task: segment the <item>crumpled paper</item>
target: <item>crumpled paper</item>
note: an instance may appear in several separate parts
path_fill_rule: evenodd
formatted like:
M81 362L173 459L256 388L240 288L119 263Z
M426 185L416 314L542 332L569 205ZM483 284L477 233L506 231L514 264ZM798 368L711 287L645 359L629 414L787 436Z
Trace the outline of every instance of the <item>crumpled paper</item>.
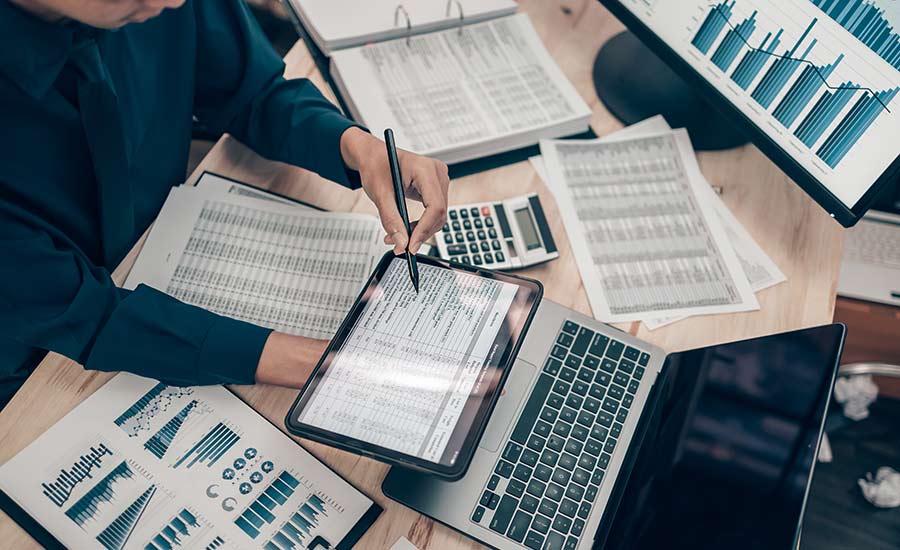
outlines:
M867 473L865 479L859 479L858 483L862 491L865 498L873 505L880 508L892 508L900 506L900 473L889 467L882 467L878 469L873 479L872 473Z
M845 417L857 421L867 418L869 414L868 407L876 400L878 393L878 388L873 381L871 375L858 375L847 377L841 377L836 381L834 389L834 399L842 405Z

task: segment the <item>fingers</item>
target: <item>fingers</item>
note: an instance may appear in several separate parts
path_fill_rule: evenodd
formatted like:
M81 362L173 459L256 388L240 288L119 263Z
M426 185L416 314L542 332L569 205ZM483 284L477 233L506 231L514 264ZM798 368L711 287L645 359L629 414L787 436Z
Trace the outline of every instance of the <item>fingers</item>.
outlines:
M406 251L409 241L409 236L406 231L403 221L396 204L396 200L393 193L393 185L389 180L387 183L380 186L378 194L372 197L378 211L379 218L385 231L386 235L384 239L385 244L394 244L393 251L395 255L400 255Z
M394 241L390 235L386 234L383 239L383 243L388 245L393 244ZM414 221L410 221L410 228L413 232L418 223L418 220Z
M413 180L413 186L418 190L426 209L412 232L410 239L410 251L415 254L424 242L442 228L446 220L448 195L449 177L446 165L441 162L422 158L430 163L431 167L423 167L421 172L417 173Z

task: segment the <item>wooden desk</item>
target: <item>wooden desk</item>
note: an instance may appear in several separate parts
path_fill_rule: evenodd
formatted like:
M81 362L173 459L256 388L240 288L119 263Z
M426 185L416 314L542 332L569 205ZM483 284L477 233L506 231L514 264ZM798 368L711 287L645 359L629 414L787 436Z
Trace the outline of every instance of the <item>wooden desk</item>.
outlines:
M724 201L789 278L787 282L760 293L761 311L689 319L649 333L639 322L618 327L672 351L827 323L832 319L842 239L840 227L753 146L700 156L701 167L710 182L724 189ZM592 126L599 136L621 127L597 100L591 80L592 61L601 44L622 29L622 25L594 0L566 0L562 3L534 0L521 0L521 9L530 14L534 25L558 63L593 109ZM51 353L0 416L0 463L5 462L108 380L111 374L86 371L70 360ZM523 273L544 282L547 298L586 313L591 312L553 197L526 161L453 181L450 190L451 204L499 199L533 191L539 192L560 247L560 259ZM462 550L481 546L383 497L379 487L388 467L370 460L305 441L304 446L383 505L386 511L357 546L366 550L387 549L403 534L422 550ZM349 191L302 170L264 160L229 137L223 137L200 164L191 181L203 170L210 170L305 199L330 210L374 213L374 208L362 192ZM238 394L279 427L297 391L258 386L234 388ZM311 77L321 88L322 82L304 45L298 43L286 57L288 77ZM0 513L0 539L7 548L31 548L37 545L10 519ZM137 245L113 276L122 282L142 242Z

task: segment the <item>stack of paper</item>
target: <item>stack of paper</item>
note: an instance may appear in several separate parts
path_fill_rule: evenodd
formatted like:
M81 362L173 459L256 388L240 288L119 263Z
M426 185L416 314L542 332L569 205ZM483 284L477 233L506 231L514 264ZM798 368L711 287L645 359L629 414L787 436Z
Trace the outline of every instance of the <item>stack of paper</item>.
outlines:
M686 131L670 129L660 116L596 141L543 141L540 147L544 156L531 159L556 198L595 317L606 322L643 321L651 330L691 315L746 311L760 308L754 293L786 279L712 190L700 172Z
M454 0L447 2L440 0L367 0L363 5L357 0L289 0L292 7L320 50L327 55L336 50L386 40L442 30L460 25L473 23L500 16L515 13L517 5L511 0Z
M332 56L332 75L354 118L379 135L388 127L393 128L398 146L451 163L455 163L533 145L541 139L567 136L587 131L591 111L549 55L526 15L518 14L406 39L397 39L334 52Z
M197 187L181 186L171 191L125 284L129 290L142 283L163 291L185 302L200 306L217 313L291 334L328 339L336 332L380 258L389 249L382 241L383 231L377 218L368 215L321 212L211 175L205 175Z

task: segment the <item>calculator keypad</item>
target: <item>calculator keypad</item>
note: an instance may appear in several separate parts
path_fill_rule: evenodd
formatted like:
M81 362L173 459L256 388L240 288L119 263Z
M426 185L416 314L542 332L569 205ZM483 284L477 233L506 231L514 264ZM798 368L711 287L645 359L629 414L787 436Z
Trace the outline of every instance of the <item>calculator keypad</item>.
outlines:
M494 213L492 207L488 205L459 208L451 208L448 213L449 221L443 228L443 240L450 259L469 265L477 265L494 266L498 264L503 264L507 261L495 225Z

